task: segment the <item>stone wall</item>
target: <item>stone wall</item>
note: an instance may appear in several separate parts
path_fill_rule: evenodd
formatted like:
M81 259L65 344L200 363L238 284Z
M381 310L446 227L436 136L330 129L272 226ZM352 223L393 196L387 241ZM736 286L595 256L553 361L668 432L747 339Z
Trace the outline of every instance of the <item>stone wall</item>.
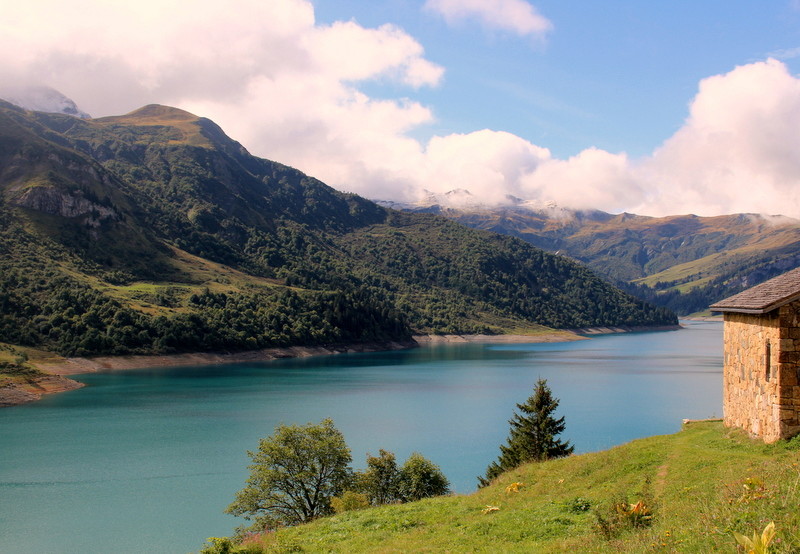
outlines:
M780 374L779 378L780 394L780 438L789 438L800 433L800 301L786 305L780 308L780 326L781 348L779 356Z
M767 443L792 436L800 432L800 421L797 414L800 409L800 387L798 383L797 369L800 356L800 303L793 303L767 314L757 315L726 313L724 331L724 366L723 391L724 423L729 426L740 427L753 436L760 437Z

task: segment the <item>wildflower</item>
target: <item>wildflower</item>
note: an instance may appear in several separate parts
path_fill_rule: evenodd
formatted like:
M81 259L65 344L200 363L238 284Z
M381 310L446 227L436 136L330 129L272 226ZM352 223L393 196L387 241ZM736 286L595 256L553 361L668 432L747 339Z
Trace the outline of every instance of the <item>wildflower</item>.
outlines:
M525 484L524 483L518 482L514 482L505 488L506 493L510 493L514 492L516 493L521 491L519 490L525 486Z

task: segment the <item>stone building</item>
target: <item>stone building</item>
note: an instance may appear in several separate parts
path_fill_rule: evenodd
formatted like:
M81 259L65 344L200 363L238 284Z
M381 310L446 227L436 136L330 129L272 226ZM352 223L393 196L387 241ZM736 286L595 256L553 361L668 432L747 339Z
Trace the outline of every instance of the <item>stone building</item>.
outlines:
M800 267L712 305L710 310L724 313L724 352L723 407L725 425L742 428L752 436L761 438L768 443L800 434L800 287Z

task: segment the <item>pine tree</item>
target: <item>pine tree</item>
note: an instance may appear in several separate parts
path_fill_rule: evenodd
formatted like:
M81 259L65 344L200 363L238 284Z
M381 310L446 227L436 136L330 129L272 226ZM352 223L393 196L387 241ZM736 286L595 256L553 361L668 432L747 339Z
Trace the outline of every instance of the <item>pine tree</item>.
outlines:
M560 401L554 398L545 380L540 378L535 386L533 395L523 404L517 404L517 412L509 422L511 427L507 445L500 445L501 453L497 461L488 465L485 477L478 477L480 487L486 486L497 476L526 462L540 461L567 456L573 452L574 448L568 441L564 442L556 438L565 428L564 416L556 419L553 415Z

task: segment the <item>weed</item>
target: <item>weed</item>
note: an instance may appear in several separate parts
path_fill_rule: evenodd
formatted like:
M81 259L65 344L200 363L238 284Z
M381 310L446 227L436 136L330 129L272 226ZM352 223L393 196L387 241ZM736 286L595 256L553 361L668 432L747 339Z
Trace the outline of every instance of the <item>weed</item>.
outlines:
M606 514L595 510L596 528L604 539L610 540L616 537L624 531L649 527L652 523L654 515L651 505L642 498L633 504L628 501L627 495L623 495L610 503Z
M590 510L592 505L591 500L579 496L567 501L563 505L565 510L571 513L577 514L586 512Z
M734 537L739 544L744 547L748 554L768 554L769 550L769 546L773 539L775 534L775 526L774 522L770 522L764 529L760 536L754 531L752 538L743 535L739 533L734 532Z
M507 486L505 490L507 494L520 492L521 489L525 487L525 484L520 482L514 482Z

